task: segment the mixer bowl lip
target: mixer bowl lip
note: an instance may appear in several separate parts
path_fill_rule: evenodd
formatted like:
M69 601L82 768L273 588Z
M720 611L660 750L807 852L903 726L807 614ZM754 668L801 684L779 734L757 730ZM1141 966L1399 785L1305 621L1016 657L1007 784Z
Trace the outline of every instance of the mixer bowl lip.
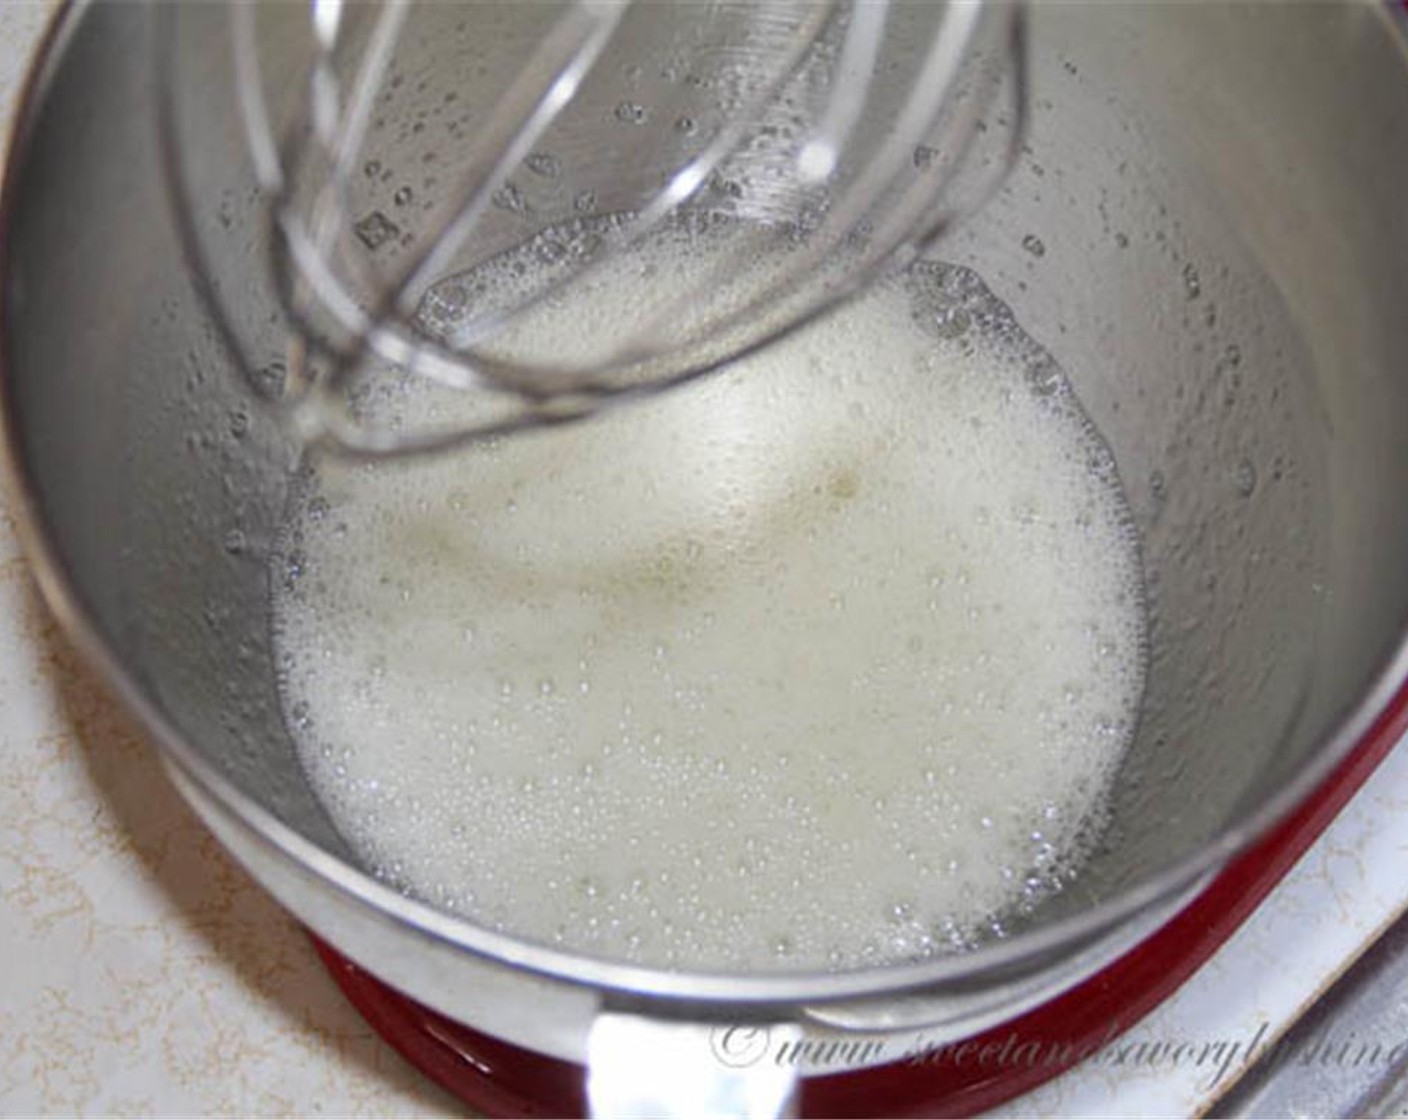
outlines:
M410 899L321 848L269 812L208 763L148 693L98 625L82 589L63 560L24 453L25 443L14 404L13 325L16 312L11 284L12 229L28 151L49 84L64 62L65 47L88 7L88 0L66 0L51 20L24 83L11 137L0 201L0 431L6 480L18 531L43 597L74 645L156 743L165 758L267 849L318 876L324 885L427 938L484 959L574 985L692 1003L704 1008L788 1006L901 996L951 986L969 988L1062 956L1153 905L1177 898L1303 803L1357 744L1366 739L1408 681L1408 632L1404 632L1352 709L1340 718L1321 746L1277 792L1214 840L1115 896L1078 913L961 954L852 971L749 974L677 971L631 965L569 952L489 930ZM1398 43L1408 81L1408 17L1379 6L1386 32Z

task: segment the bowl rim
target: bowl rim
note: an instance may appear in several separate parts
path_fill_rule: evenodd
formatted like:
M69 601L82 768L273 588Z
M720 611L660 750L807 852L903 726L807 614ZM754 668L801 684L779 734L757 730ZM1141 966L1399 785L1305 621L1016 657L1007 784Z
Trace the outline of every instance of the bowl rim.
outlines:
M14 385L11 357L12 292L8 283L15 204L37 120L70 41L93 0L64 0L49 22L26 75L17 104L0 191L0 476L6 485L17 533L45 602L80 655L168 760L226 813L286 859L312 873L340 895L436 941L505 966L574 985L647 996L731 1006L821 1004L934 990L955 982L969 988L987 975L1011 974L1030 961L1053 958L1090 941L1139 912L1175 898L1249 846L1309 798L1356 747L1368 739L1408 680L1408 634L1404 634L1363 688L1356 703L1332 727L1322 744L1272 796L1212 841L1108 899L1050 923L968 951L923 961L833 972L738 973L676 970L635 965L568 951L486 928L409 898L319 846L283 822L214 768L144 689L97 624L83 592L60 554L23 452L24 443L12 402ZM1386 0L1374 7L1387 33L1397 42L1408 78L1408 4Z

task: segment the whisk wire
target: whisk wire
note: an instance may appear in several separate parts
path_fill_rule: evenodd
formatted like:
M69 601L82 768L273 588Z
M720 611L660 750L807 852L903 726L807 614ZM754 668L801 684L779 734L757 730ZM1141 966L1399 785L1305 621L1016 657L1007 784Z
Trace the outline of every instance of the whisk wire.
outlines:
M335 169L323 193L319 211L328 221L310 239L299 216L288 203L287 192L277 205L279 228L301 277L308 281L350 339L330 353L321 378L334 386L347 380L370 353L394 365L405 365L453 389L482 388L484 377L464 360L426 360L433 347L401 318L428 276L454 254L479 220L495 192L567 104L609 40L628 3L578 2L556 22L484 127L456 198L444 209L435 229L397 275L385 283L371 310L365 312L328 265L328 235L351 228L341 197L370 115L371 102L389 63L406 5L403 0L382 12L370 52L371 62L359 68L355 95L341 128L333 138ZM322 64L330 70L331 41L323 52ZM295 318L303 319L308 308L298 300ZM542 75L552 75L545 87Z
M829 270L825 265L847 241L854 241L868 221L876 200L885 194L948 100L963 58L974 46L982 9L976 4L952 4L945 9L944 24L933 41L885 146L832 208L825 226L811 233L787 271L751 298L745 307L726 312L708 326L712 333L725 335L759 319L768 319L770 311L794 295L798 276L810 278L817 285L831 284L819 294L811 294L811 307L767 335L769 343L821 316L874 280L877 273L895 264L894 255L904 244L919 207L932 203L934 187L917 180L883 223L864 233L864 251L847 258L845 270ZM562 366L559 376L563 380L633 364L649 353L651 336L661 337L683 313L689 296L679 296L657 309L635 335L602 358L588 371ZM726 254L698 284L710 291L726 285L737 266L737 254ZM686 366L664 381L685 381L700 372L700 367ZM755 348L745 343L730 350L729 358L739 357ZM975 125L981 110L976 108L964 125ZM965 151L974 128L964 135ZM706 360L705 370L719 362Z
M770 102L795 75L837 4L833 2L812 5L807 21L800 27L779 67L731 119L725 121L705 148L668 176L665 186L632 217L627 245L638 243L665 223L681 206L695 196L748 132L760 108ZM446 344L453 352L472 358L472 346L507 326L510 320L533 310L568 285L590 277L607 263L600 260L588 260L574 266L565 275L553 278L506 313L490 311L472 318L446 335ZM542 378L536 369L532 372L522 367L512 367L508 375L537 383ZM583 388L592 391L594 386L590 374L601 370L560 371L571 377L574 371L581 380ZM609 386L600 386L600 391L609 392Z
M229 22L237 117L269 222L269 279L290 333L284 401L300 437L357 455L414 454L587 416L606 402L637 399L700 376L811 321L869 284L884 269L912 258L1003 180L1020 146L1026 99L1022 9L968 0L947 2L894 113L882 114L874 99L893 8L887 0L806 4L766 70L711 130L621 221L607 251L577 254L509 306L471 307L463 320L430 327L420 318L424 298L455 265L510 182L578 94L622 27L632 0L576 0L553 20L479 126L447 197L418 236L400 235L401 259L388 269L357 248L367 237L352 217L351 183L413 10L410 0L388 0L359 40L340 0L313 5L311 58L302 79L304 99L281 127L268 97L269 74L261 57L257 6L233 2ZM688 292L665 293L606 345L570 361L524 359L493 349L496 340L540 306L604 274L615 259L688 210L728 163L757 140L758 121L819 56L831 73L817 118L781 150L787 189L815 218L797 224L778 267L750 270L758 241L742 236L705 265ZM353 414L351 386L383 366L448 388L516 397L518 409L477 414L468 424L419 433L379 427ZM163 168L184 248L221 339L246 369L254 369L220 300L212 260L198 232L189 174L182 161L173 88L175 12L164 7L158 23L158 116ZM1014 75L1016 102L1005 149L965 200L952 187L975 147L983 116L1005 75ZM847 155L863 127L883 129L881 142ZM918 164L919 146L941 126L945 142ZM839 48L815 54L829 27L839 29Z

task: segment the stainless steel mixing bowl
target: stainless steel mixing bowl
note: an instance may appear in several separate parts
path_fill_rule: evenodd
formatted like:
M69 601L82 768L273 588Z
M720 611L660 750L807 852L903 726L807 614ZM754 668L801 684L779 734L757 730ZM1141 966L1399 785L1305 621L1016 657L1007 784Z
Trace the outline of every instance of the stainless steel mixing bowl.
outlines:
M544 1053L580 1061L603 1010L663 1020L778 1022L888 1030L924 1024L956 1036L1004 1019L1068 987L1166 921L1218 867L1302 799L1362 735L1408 673L1408 314L1408 54L1403 23L1390 8L1361 4L1041 5L1032 11L1032 122L1023 162L996 200L943 246L945 258L974 267L1064 368L1113 451L1141 533L1152 632L1147 695L1101 846L1078 881L1007 939L940 960L829 974L710 975L659 971L578 956L485 930L400 896L364 874L308 788L281 717L270 650L268 561L297 453L229 362L190 284L162 190L149 62L153 9L134 5L75 6L60 15L27 91L4 192L3 408L11 476L39 578L53 610L147 727L180 787L228 848L301 920L379 977L458 1020ZM214 217L235 249L253 240L248 174L227 134L232 110L216 80L180 91ZM257 344L267 292L231 278L224 294ZM465 103L497 81L492 45L480 44L479 67L463 67ZM383 162L409 166L425 157L416 131L389 132ZM391 187L367 180L367 204ZM614 99L598 106L604 136Z

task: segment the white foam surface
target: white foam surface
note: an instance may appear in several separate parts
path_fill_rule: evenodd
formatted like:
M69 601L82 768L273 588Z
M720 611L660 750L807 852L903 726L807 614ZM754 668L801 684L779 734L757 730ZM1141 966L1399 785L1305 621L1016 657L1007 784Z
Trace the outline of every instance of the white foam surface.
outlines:
M398 467L322 463L292 515L298 579L274 581L285 707L312 780L340 827L371 867L409 892L498 928L614 958L704 969L844 967L939 953L1000 930L1003 915L1061 886L1099 828L1102 803L1143 687L1143 635L1137 552L1109 457L1068 395L1032 374L1032 344L1000 316L972 315L945 339L909 283L896 281L842 313L708 381L589 423ZM591 336L589 301L547 315L537 341ZM671 262L621 265L611 285L659 285ZM397 404L406 415L436 407L412 398Z

